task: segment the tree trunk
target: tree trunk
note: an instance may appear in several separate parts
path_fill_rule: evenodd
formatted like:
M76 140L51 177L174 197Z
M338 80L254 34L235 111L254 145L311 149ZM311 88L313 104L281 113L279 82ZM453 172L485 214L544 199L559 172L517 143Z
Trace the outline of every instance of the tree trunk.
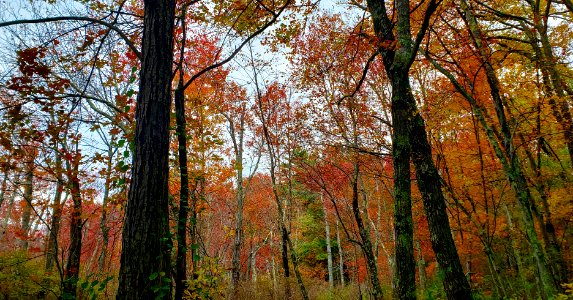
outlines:
M333 261L332 252L330 241L330 229L328 221L328 216L326 206L322 198L322 193L321 195L321 201L323 206L325 225L325 236L327 251L327 263L328 271L329 287L331 290L335 287L334 286Z
M416 177L418 181L418 187L422 195L423 201L428 223L433 250L444 274L444 288L449 299L472 299L471 289L463 271L458 254L455 243L451 234L450 226L446 208L446 202L441 189L440 177L432 159L431 150L426 133L423 119L417 111L411 122L412 130L410 135L412 146L412 155L414 164L416 168ZM409 97L412 108L414 110L415 103L413 97Z
M368 229L364 223L361 214L359 204L359 198L358 183L360 174L359 173L359 167L357 161L354 164L354 170L352 180L352 208L353 214L361 240L361 248L365 256L369 278L372 286L372 296L376 299L382 299L383 293L378 276L377 257L374 256L373 247Z
M29 236L32 208L33 193L34 163L32 159L32 162L26 162L26 171L24 187L23 204L24 205L21 220L21 224L23 235L21 242L21 246L24 251L28 251L29 241Z
M516 242L515 238L516 234L513 224L513 217L506 203L503 203L503 208L506 214L508 227L509 227L511 246L516 262L517 272L519 276L521 283L521 287L525 290L528 284L527 280L525 276L525 271L523 267L520 250L519 251L519 246ZM530 298L530 292L528 289L525 293L526 298Z
M106 223L107 221L107 206L109 198L109 194L111 186L111 175L113 155L114 153L111 142L108 146L108 158L106 167L107 173L105 179L104 192L102 202L102 214L100 220L100 228L102 236L102 249L99 256L98 261L98 271L103 272L105 268L105 263L107 255L107 251L109 240L109 228Z
M238 141L235 132L234 123L230 121L229 124L229 128L231 133L235 155L236 181L237 187L236 197L237 203L236 220L235 237L233 246L232 269L232 295L233 299L236 299L238 295L238 287L240 279L240 254L243 241L243 220L244 200L243 177L243 147L244 125L244 113L241 117L238 135Z
M71 215L70 234L70 244L67 262L64 275L63 290L63 295L64 299L76 299L77 285L79 278L80 262L82 243L82 229L83 225L82 218L82 203L79 177L79 157L77 162L75 162L72 171L68 167L69 176L68 181L73 203Z
M257 102L259 113L259 117L261 121L263 134L269 155L270 174L273 194L275 202L277 206L278 214L279 230L281 231L282 263L285 276L284 282L285 284L285 298L290 298L290 286L289 279L290 275L288 261L288 248L291 248L291 258L295 275L299 289L303 297L303 299L308 300L308 294L300 273L298 269L298 262L295 250L291 241L289 235L285 222L286 216L282 202L279 194L276 176L277 159L275 155L275 149L272 142L267 122L263 108L260 91L258 89L258 79L255 73L255 82L257 90Z
M445 273L444 288L449 299L471 299L471 291L464 274L450 230L445 201L441 189L440 178L433 162L423 119L418 112L409 82L408 73L416 55L424 33L429 25L430 19L439 2L431 1L427 4L422 25L415 41L413 40L410 25L410 2L406 0L397 0L394 5L391 19L388 14L385 1L379 0L368 0L367 3L379 43L384 42L396 43L396 47L379 47L387 74L392 84L392 117L393 133L392 138L393 152L395 196L396 267L394 297L401 299L415 299L415 268L413 250L409 156L411 155L416 168L416 175L422 196L431 234L432 246L438 261Z
M394 298L399 299L415 299L416 297L414 254L413 251L413 229L411 195L410 162L411 150L409 118L413 115L413 112L408 110L407 103L401 98L411 92L409 89L408 77L407 73L402 75L402 79L396 78L392 83L392 124L393 128L392 143L392 150L394 186L394 220L395 242L395 251L396 263L394 275Z
M62 162L61 155L56 148L55 155L55 172L56 188L54 193L54 197L52 205L52 214L50 224L50 232L47 246L45 270L50 272L53 268L53 264L58 262L58 252L59 248L58 243L58 238L60 229L60 225L62 213L62 205L61 201L63 188L62 179ZM58 263L58 271L61 271Z
M420 290L423 291L426 289L426 272L425 270L426 266L426 262L425 262L419 240L417 240L416 243L416 247L418 254L418 258L417 260L418 266L419 282Z
M176 270L176 282L175 299L182 299L185 288L185 282L187 278L186 274L187 270L187 229L189 206L189 184L187 160L187 135L185 113L185 103L182 72L180 73L179 84L175 92L175 104L178 148L178 153L180 177L180 200L178 216L177 231L177 247Z
M339 258L339 264L340 282L343 287L345 285L344 272L344 262L342 246L340 236L339 228L338 224L338 220L337 219L336 226L336 235L338 248Z
M175 13L175 0L144 0L144 24L142 44L142 61L140 75L139 92L137 96L136 121L132 174L122 239L122 250L117 299L152 299L158 297L171 298L170 267L170 252L172 246L169 233L168 190L169 123L170 119L172 64L173 60L173 33Z
M6 233L6 232L10 218L11 218L11 214L16 197L21 184L20 179L21 174L18 171L15 175L13 185L12 192L8 201L8 208L6 211L6 213L2 222L2 226L0 229L0 241L1 241Z
M482 40L482 35L476 19L467 2L463 0L460 2L465 14L465 18L469 31L478 50L485 69L498 120L500 125L502 135L502 143L506 158L499 158L507 161L504 170L512 188L516 194L519 205L521 209L523 222L527 238L532 248L536 262L537 270L537 275L542 286L541 296L544 300L555 292L556 288L550 269L545 258L545 254L536 232L533 217L533 200L516 151L514 148L512 137L506 117L504 107L504 103L501 96L500 85L494 70L488 58L487 48Z
M9 169L7 168L5 168L4 173L4 175L0 189L0 212L5 199L5 194L7 187L8 179L10 175Z

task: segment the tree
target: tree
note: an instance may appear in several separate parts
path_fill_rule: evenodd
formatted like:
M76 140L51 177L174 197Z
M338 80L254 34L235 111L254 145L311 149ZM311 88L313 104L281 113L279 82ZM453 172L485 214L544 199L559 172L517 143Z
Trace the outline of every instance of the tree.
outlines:
M167 192L169 141L169 126L171 103L171 87L173 52L173 33L175 14L175 0L145 0L144 5L144 27L142 41L142 58L140 74L139 92L137 96L136 119L134 142L132 178L130 185L122 242L121 264L117 299L134 299L162 297L170 298L170 262L171 240L168 221L168 196Z
M412 36L410 0L397 0L390 15L387 10L385 1L368 0L367 3L371 16L380 51L387 75L392 85L392 125L393 129L392 142L392 153L394 169L395 224L396 240L396 257L401 257L396 266L394 298L403 299L415 299L415 269L413 249L413 235L411 205L410 159L415 164L419 190L422 195L432 238L432 246L444 275L444 287L449 299L471 299L471 290L463 272L454 241L451 235L445 200L441 188L440 177L435 166L423 119L418 111L408 75L433 14L439 3L433 0L426 4L422 19L417 35ZM392 15L396 16L396 27L391 19Z

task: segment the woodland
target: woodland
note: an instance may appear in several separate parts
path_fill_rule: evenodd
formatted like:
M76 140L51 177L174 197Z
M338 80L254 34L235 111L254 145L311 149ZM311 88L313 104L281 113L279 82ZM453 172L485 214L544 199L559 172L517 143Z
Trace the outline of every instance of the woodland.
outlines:
M573 0L16 0L0 0L0 299L558 299L573 299Z

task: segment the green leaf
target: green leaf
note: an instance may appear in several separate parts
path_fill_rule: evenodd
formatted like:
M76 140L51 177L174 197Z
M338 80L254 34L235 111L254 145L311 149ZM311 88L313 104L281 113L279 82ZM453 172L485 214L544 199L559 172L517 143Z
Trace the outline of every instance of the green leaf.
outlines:
M153 273L149 276L149 280L153 280L157 278L159 275L159 273L155 272Z

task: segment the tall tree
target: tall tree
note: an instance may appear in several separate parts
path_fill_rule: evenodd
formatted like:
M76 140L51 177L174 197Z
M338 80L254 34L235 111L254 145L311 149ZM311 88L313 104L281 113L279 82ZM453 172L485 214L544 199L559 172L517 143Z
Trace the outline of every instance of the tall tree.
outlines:
M440 178L432 158L432 152L427 136L424 121L418 110L409 79L409 72L433 15L440 2L434 0L417 4L419 9L426 8L417 35L413 35L411 25L411 4L409 0L397 0L392 7L393 11L388 11L385 0L367 0L367 5L370 12L386 72L392 86L391 106L393 131L392 140L392 153L394 168L395 223L396 241L396 257L400 257L396 263L394 298L403 299L415 299L415 268L414 259L410 169L410 158L415 166L419 189L422 195L430 231L432 246L444 277L444 288L449 299L468 299L472 298L470 286L464 274L450 229L445 200L441 188ZM394 24L393 15L396 19Z
M175 14L175 0L144 0L144 25L142 41L142 59L139 88L136 106L136 130L134 140L134 151L132 173L122 240L121 264L117 299L151 299L159 296L171 299L170 266L170 257L171 243L169 234L167 181L168 177L169 131L173 50L173 33Z

